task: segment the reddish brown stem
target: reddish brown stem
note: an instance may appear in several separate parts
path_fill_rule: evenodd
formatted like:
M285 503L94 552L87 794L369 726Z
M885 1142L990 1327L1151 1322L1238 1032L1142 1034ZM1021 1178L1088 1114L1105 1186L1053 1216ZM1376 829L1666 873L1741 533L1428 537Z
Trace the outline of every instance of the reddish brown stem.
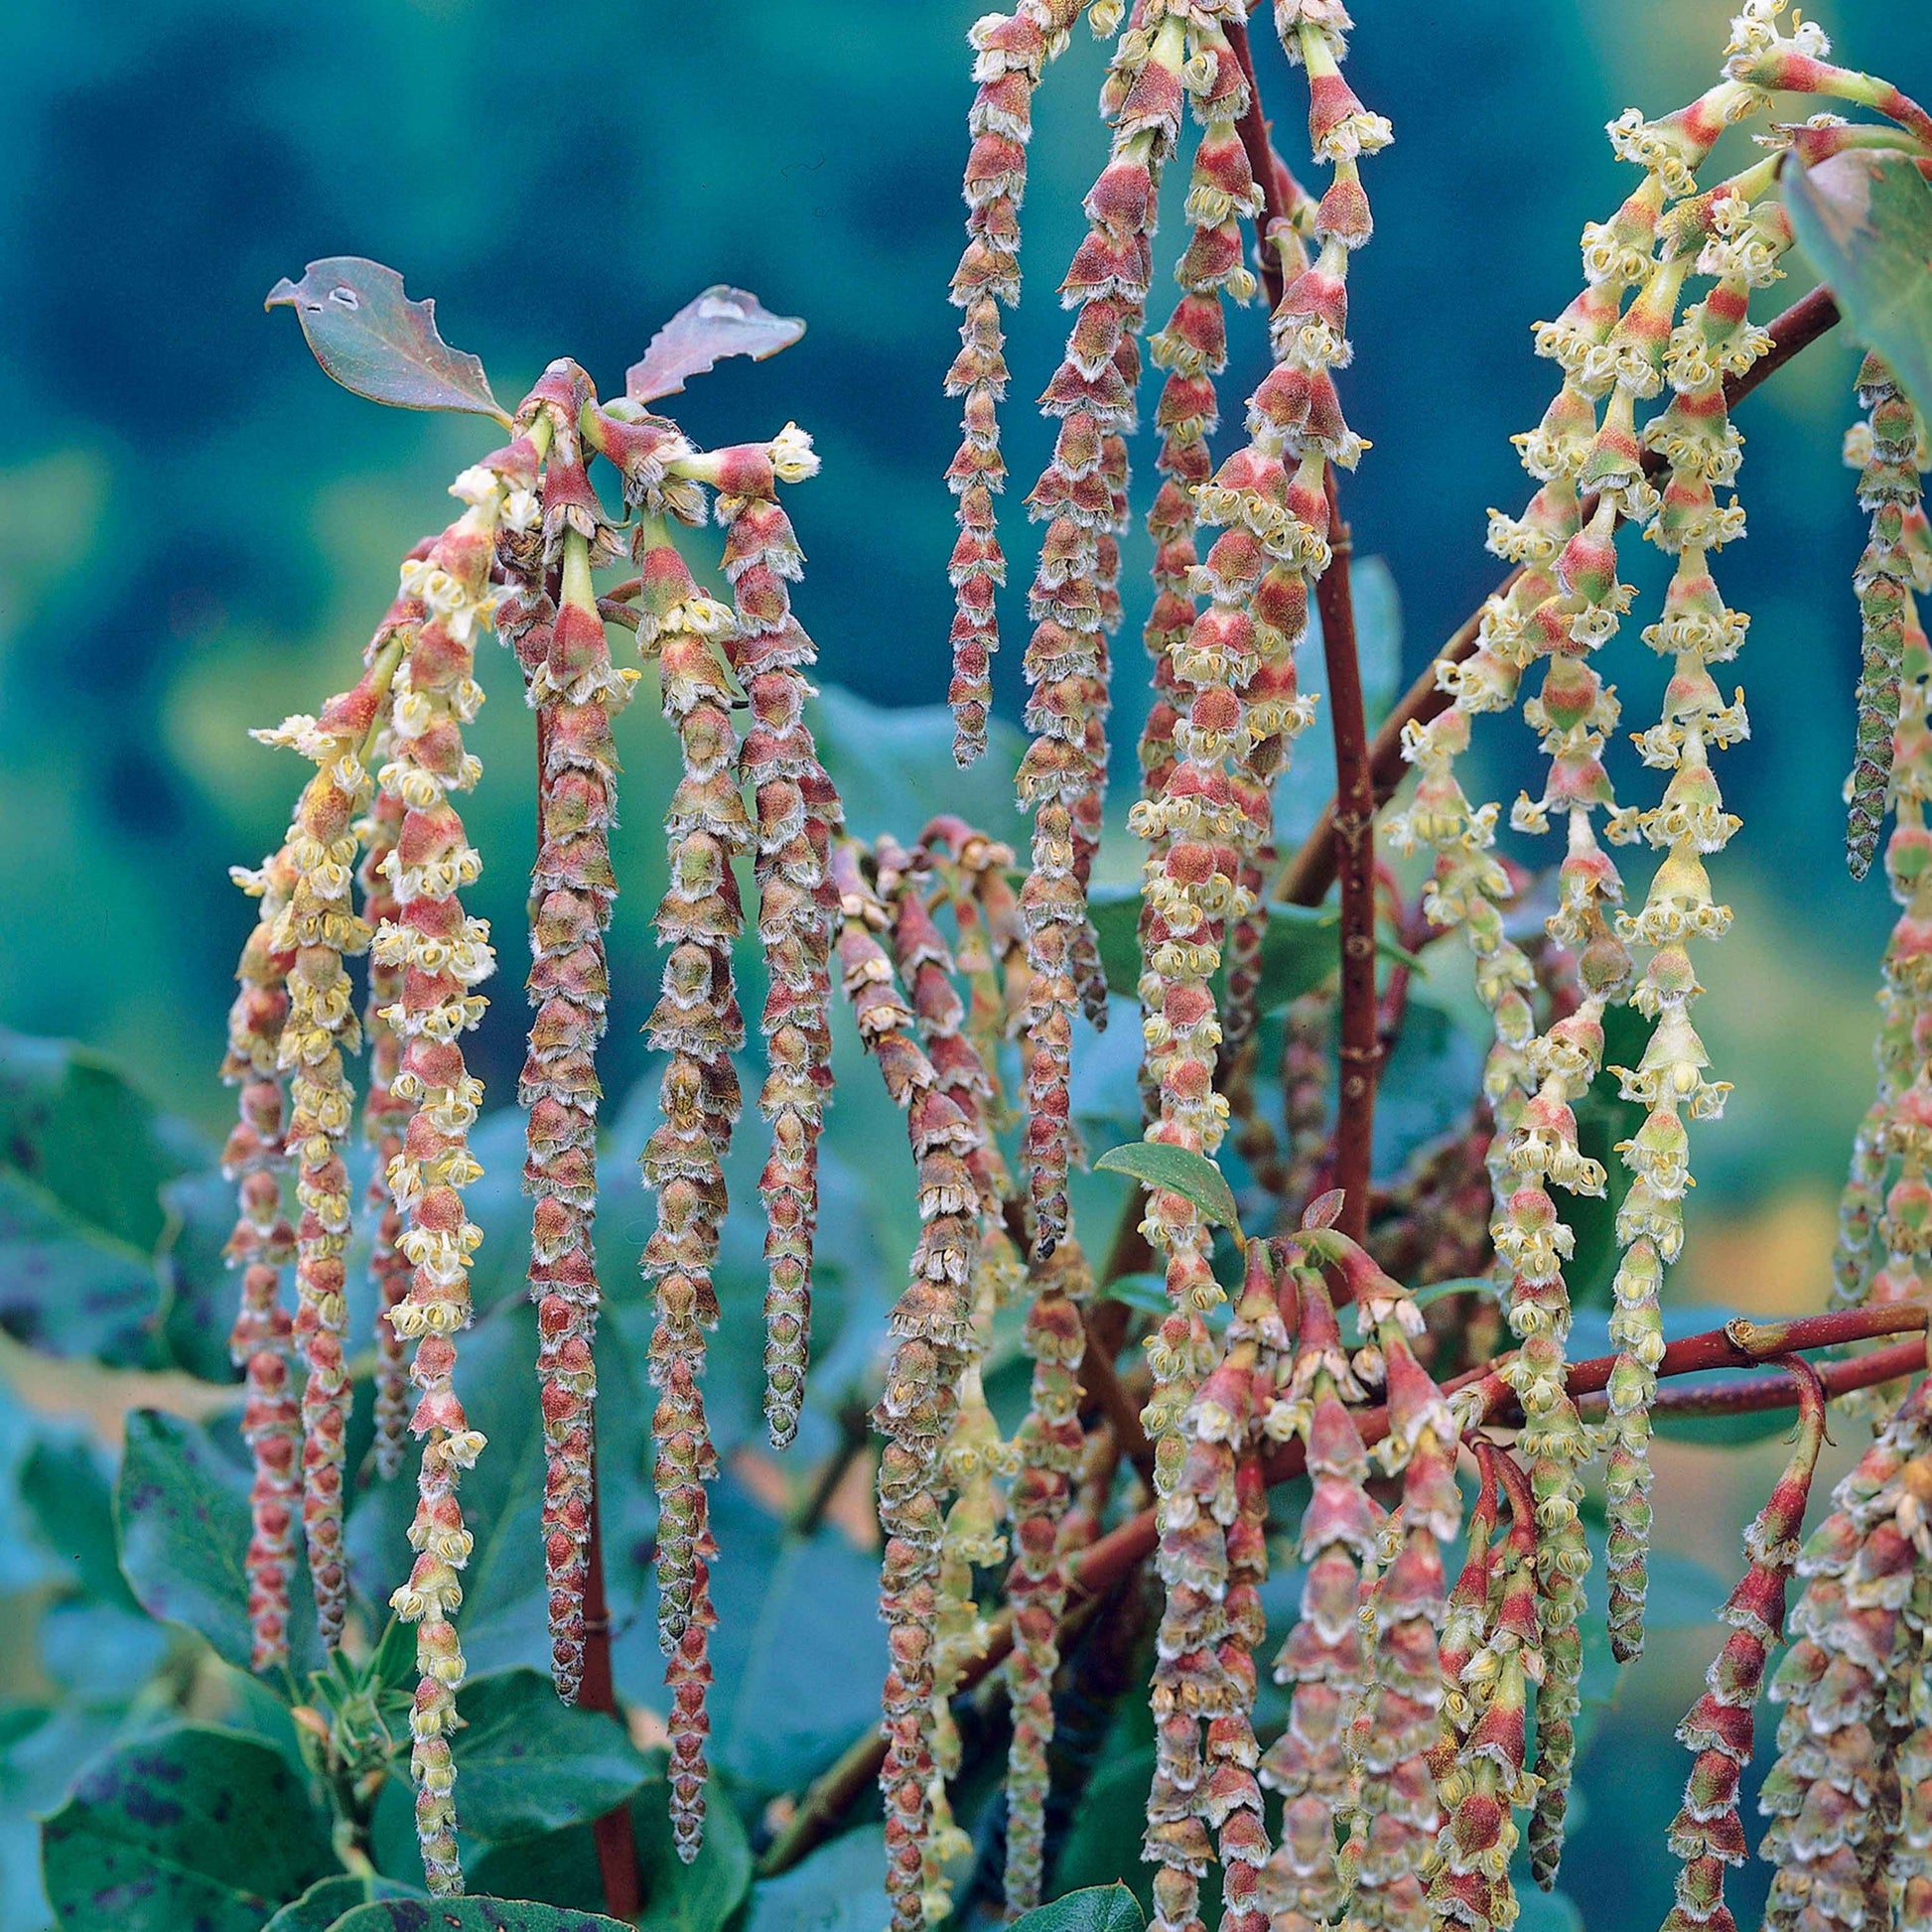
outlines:
M1427 723L1445 711L1450 698L1437 683L1437 664L1463 662L1476 648L1480 612L1466 619L1385 719L1370 748L1369 759L1376 806L1388 802L1408 769L1403 755L1402 730L1411 721ZM1773 346L1742 376L1728 378L1725 385L1726 408L1733 406L1790 359L1837 325L1840 313L1830 291L1820 286L1781 314L1768 325ZM1332 801L1301 847L1286 860L1271 890L1272 898L1283 903L1311 905L1320 903L1336 877L1335 805ZM1498 584L1493 595L1503 595L1518 573L1512 572Z
M605 1585L596 1448L593 1442L591 1460L591 1510L584 1614L584 1657L579 1707L621 1718L616 1700L611 1651L611 1626ZM627 1919L640 1912L643 1896L641 1872L628 1805L621 1805L594 1820L593 1834L607 1910L615 1917Z
M1332 812L1334 859L1340 882L1340 1017L1339 1071L1333 1184L1344 1192L1337 1228L1359 1243L1366 1233L1376 1080L1380 1053L1376 988L1374 838L1375 795L1371 770L1350 582L1348 525L1339 518L1333 467L1325 477L1330 518L1331 562L1316 583L1337 773L1336 809Z

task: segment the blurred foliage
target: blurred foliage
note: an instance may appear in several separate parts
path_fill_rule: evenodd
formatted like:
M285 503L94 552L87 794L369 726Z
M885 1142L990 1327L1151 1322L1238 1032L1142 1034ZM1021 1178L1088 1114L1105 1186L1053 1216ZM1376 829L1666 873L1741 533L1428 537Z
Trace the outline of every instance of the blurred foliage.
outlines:
M811 563L799 603L830 681L819 718L858 829L911 832L939 802L1015 834L1002 763L955 775L941 719L902 713L944 690L952 409L938 389L951 349L969 5L875 6L583 1L569 22L468 0L349 0L324 13L193 0L134 10L83 3L0 18L11 110L0 122L0 286L10 322L0 392L15 430L0 460L1 1018L22 1032L0 1050L0 1329L43 1353L225 1384L227 1188L207 1171L226 1102L213 1080L234 954L252 915L224 876L278 839L298 773L244 735L345 685L407 543L443 520L443 484L482 446L478 423L384 413L332 388L262 296L311 259L345 248L395 263L508 397L560 352L614 390L655 327L699 287L730 280L811 327L777 364L721 366L676 405L700 441L809 427L826 467L792 501ZM133 1420L118 1472L90 1434L42 1413L59 1395L36 1355L0 1408L0 1932L47 1924L35 1816L51 1817L48 1885L77 1932L133 1847L181 1846L160 1918L117 1896L117 1925L304 1928L387 1926L416 1876L405 1793L377 1807L375 1881L341 1874L289 1720L288 1695L236 1671L245 1470L232 1408ZM1454 12L1396 0L1368 11L1350 72L1401 137L1377 168L1378 240L1356 268L1351 413L1377 447L1346 491L1358 545L1390 558L1369 680L1385 703L1492 582L1482 511L1522 492L1507 434L1538 419L1549 389L1526 329L1573 293L1576 231L1625 192L1598 128L1623 105L1675 106L1707 80L1728 0L1468 0ZM655 1760L615 1735L537 1726L547 1809L471 1813L478 1882L581 1911L592 1905L587 1816L629 1790L651 1892L646 1923L696 1932L868 1928L880 1921L881 1836L865 1818L784 1877L752 1883L750 1839L876 1715L875 1557L844 1527L793 1528L792 1513L876 1379L883 1320L910 1244L909 1170L890 1107L845 1038L826 1174L812 1408L793 1458L758 1453L757 1341L728 1320L712 1374L713 1423L732 1468L719 1490L717 1794L712 1850L689 1874L667 1857ZM1857 622L1846 580L1863 534L1837 453L1856 352L1832 340L1785 371L1743 414L1753 541L1725 557L1725 589L1755 620L1742 663L1755 735L1727 760L1726 790L1748 823L1719 882L1740 918L1710 960L1707 1043L1738 1093L1700 1148L1700 1210L1735 1213L1793 1185L1834 1186L1868 1082L1869 991L1888 910L1880 883L1845 880L1836 789L1851 746ZM1684 1770L1668 1726L1695 1693L1742 1524L1778 1455L1661 1449L1661 1529L1725 1574L1659 1567L1653 1651L1599 1720L1566 1879L1593 1932L1656 1924L1669 1899L1662 1838ZM481 1132L482 1323L463 1359L490 1443L475 1490L500 1554L465 1610L482 1709L501 1725L543 1655L515 1120L502 1114ZM610 1148L607 1460L620 1688L641 1713L662 1707L647 1598L637 1254L650 1212L624 1177L654 1111L643 1047L625 1023L609 1040ZM522 1054L514 960L531 840L529 720L500 658L473 742L487 769L470 816L506 969L474 1061L500 1094ZM1049 294L1100 153L1097 52L1081 38L1042 95L1027 213L1031 300L1011 337L1018 396L1046 375L1064 323ZM1474 1078L1465 972L1432 958L1391 1082L1376 1157L1385 1172L1448 1122ZM642 1017L657 970L646 921L660 884L664 739L640 716L615 855L623 889L611 943L616 1011ZM1067 1880L1136 1884L1144 1738L1126 1712L1063 1859ZM1922 86L1932 67L1932 15L1895 4L1816 8L1850 55ZM1075 1105L1096 1148L1134 1131L1134 1026L1081 1037ZM398 1562L398 1492L361 1490L350 1524L365 1640ZM272 1844L241 1846L196 1809L203 1779L285 1794ZM730 1226L720 1283L734 1311L757 1300L758 1230ZM161 1763L184 1787L177 1816L125 1817L130 1770ZM1490 793L1509 797L1529 768L1526 739L1479 734ZM1312 816L1332 769L1315 732L1288 796L1289 829ZM1008 453L1022 479L1044 457L1046 429L1015 407ZM1080 1216L1106 1226L1122 1183L1102 1173L1076 1179ZM1247 386L1262 337L1256 315L1239 319L1229 393ZM1625 709L1647 715L1658 675L1626 658ZM1526 1894L1525 1926L1556 1932L1576 1907ZM1133 842L1114 837L1100 876L1131 889ZM1024 1395L1016 1358L989 1365L996 1405ZM998 665L1002 708L1018 716L1019 651ZM1123 690L1115 742L1131 747L1143 700ZM732 1185L749 1196L759 1156L746 1133ZM350 1454L369 1440L363 1385Z

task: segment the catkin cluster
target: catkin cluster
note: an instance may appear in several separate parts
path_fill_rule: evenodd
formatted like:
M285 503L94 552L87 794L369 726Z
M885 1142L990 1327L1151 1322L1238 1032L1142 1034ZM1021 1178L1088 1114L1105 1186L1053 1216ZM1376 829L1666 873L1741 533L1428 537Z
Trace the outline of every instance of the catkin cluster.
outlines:
M1901 909L1884 954L1876 1040L1877 1092L1855 1138L1834 1262L1834 1302L1845 1307L1920 1297L1928 1253L1932 1253L1932 1188L1928 1187L1925 1124L1932 1121L1926 1066L1932 1047L1932 840L1925 823L1925 803L1932 794L1932 727L1927 721L1932 662L1916 600L1932 587L1932 534L1919 499L1922 447L1917 419L1880 362L1868 355L1860 373L1860 392L1868 420L1847 436L1846 458L1860 470L1860 499L1872 515L1869 542L1854 574L1863 633L1860 766L1853 779L1853 810L1858 815L1866 764L1880 768L1880 797L1871 805L1870 835L1874 840L1885 803L1896 815L1884 857L1888 885ZM1866 742L1874 729L1884 736L1882 751Z
M1825 1434L1824 1392L1813 1370L1794 1359L1788 1362L1799 1388L1801 1408L1798 1443L1768 1501L1744 1534L1748 1569L1719 1614L1732 1630L1707 1672L1707 1691L1678 1726L1677 1737L1696 1754L1683 1805L1669 1832L1670 1849L1683 1863L1665 1932L1732 1932L1732 1922L1724 1902L1725 1866L1741 1863L1747 1852L1737 1803L1739 1781L1753 1749L1753 1717L1770 1649L1782 1639L1787 1584L1799 1544L1812 1475Z
M1795 1563L1806 1588L1790 1615L1791 1644L1772 1678L1770 1696L1784 1707L1777 1733L1779 1755L1760 1792L1760 1807L1771 1820L1758 1852L1776 1868L1764 1922L1771 1932L1821 1931L1880 1924L1921 1925L1932 1910L1932 1754L1924 1662L1932 1614L1932 1535L1924 1500L1932 1490L1932 1383L1920 1383L1854 1470L1834 1490L1832 1512L1805 1543Z

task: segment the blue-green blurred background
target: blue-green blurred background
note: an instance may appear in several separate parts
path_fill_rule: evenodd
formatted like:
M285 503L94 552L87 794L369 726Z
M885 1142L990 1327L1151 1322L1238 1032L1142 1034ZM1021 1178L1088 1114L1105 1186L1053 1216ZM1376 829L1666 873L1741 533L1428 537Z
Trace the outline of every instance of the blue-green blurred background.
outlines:
M954 345L945 285L958 250L969 4L674 0L543 10L450 0L343 0L329 8L73 0L0 11L0 1022L107 1047L173 1109L212 1124L225 1106L212 1080L234 953L251 915L224 875L277 840L296 770L243 735L345 684L406 543L443 520L447 478L482 447L486 425L380 411L329 385L265 290L319 255L360 252L396 265L510 398L555 354L574 354L609 389L669 311L710 281L735 281L810 327L780 361L721 368L674 405L701 441L768 434L793 417L815 435L825 470L793 502L811 566L799 600L827 677L882 705L928 704L944 694L954 410L938 386ZM1725 36L1725 0L1364 0L1350 73L1399 138L1368 170L1379 234L1355 270L1349 412L1375 446L1345 491L1359 549L1388 556L1405 613L1405 675L1476 604L1497 570L1479 548L1485 509L1523 494L1507 434L1537 420L1550 387L1527 331L1574 292L1577 230L1627 192L1599 130L1626 103L1661 112L1705 84ZM1839 852L1857 638L1847 577L1863 536L1838 454L1856 351L1836 340L1805 355L1744 410L1751 539L1720 560L1726 592L1755 619L1742 662L1754 737L1724 760L1726 797L1747 821L1719 878L1740 920L1709 960L1709 1042L1738 1092L1725 1125L1700 1133L1698 1222L1685 1288L1744 1308L1819 1301L1836 1172L1868 1083L1869 989L1889 910L1880 881L1850 885ZM1705 1640L1666 1643L1603 1736L1571 1880L1592 1928L1655 1923L1668 1879L1656 1839L1679 1770L1670 1750L1633 1741L1693 1685ZM1083 33L1041 94L1026 222L1030 304L1012 330L1011 467L1023 481L1039 466L1046 434L1023 405L1052 368L1063 321L1051 295L1105 143L1092 109L1101 61ZM490 865L479 907L513 933L529 852L528 720L499 661L476 743L489 767L470 817ZM1913 0L1819 7L1845 58L1932 87L1932 13ZM620 1004L643 1013L651 823L638 806L620 855L627 894L614 945ZM1649 722L1657 684L1629 627L1616 673L1633 726ZM506 999L482 1041L481 1069L498 1085L518 1054L519 1003ZM1498 726L1483 753L1505 798L1527 772ZM1744 1487L1681 1450L1684 1482L1739 1502ZM1228 399L1253 383L1261 324L1246 317ZM1665 1481L1664 1537L1713 1534ZM1017 597L999 704L1019 711ZM627 1088L641 1056L621 1025L610 1084ZM1263 76L1297 98L1262 31ZM1122 695L1118 737L1131 745L1139 701ZM1641 796L1633 755L1612 767Z

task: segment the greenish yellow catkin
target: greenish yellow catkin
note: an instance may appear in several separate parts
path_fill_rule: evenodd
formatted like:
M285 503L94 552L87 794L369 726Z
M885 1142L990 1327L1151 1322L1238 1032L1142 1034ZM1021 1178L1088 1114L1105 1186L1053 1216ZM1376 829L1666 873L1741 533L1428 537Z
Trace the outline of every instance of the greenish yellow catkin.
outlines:
M1507 1932L1520 1912L1510 1875L1510 1863L1521 1837L1515 1814L1533 1805L1540 1780L1528 1770L1528 1699L1544 1675L1536 1587L1537 1525L1528 1481L1512 1454L1477 1439L1473 1445L1481 1476L1468 1559L1450 1599L1442 1642L1442 1668L1455 1682L1444 1701L1449 1725L1431 1759L1440 1799L1448 1814L1428 1876L1431 1923L1486 1932ZM1508 1502L1509 1528L1500 1551L1491 1544L1499 1498Z
M1771 1820L1758 1852L1775 1868L1764 1922L1768 1932L1854 1932L1855 1928L1925 1922L1929 1902L1922 1862L1927 1841L1923 1686L1916 1668L1924 1647L1932 1545L1924 1499L1932 1492L1932 1382L1920 1382L1856 1467L1834 1489L1832 1512L1805 1543L1795 1563L1805 1590L1789 1616L1791 1642L1771 1682L1771 1698L1785 1707L1777 1734L1779 1754L1760 1791L1760 1808ZM1903 1892L1896 1922L1890 1882Z
M1797 1445L1768 1501L1744 1534L1749 1567L1719 1615L1731 1631L1707 1673L1707 1690L1676 1729L1679 1739L1696 1754L1682 1806L1670 1829L1668 1843L1683 1865L1676 1882L1676 1901L1662 1932L1735 1932L1724 1900L1725 1866L1743 1863L1747 1851L1737 1802L1739 1782L1753 1752L1753 1717L1770 1649L1781 1640L1788 1577L1798 1550L1811 1479L1825 1433L1825 1396L1815 1372L1792 1357L1786 1360L1799 1384L1800 1418Z
M1872 534L1858 575L1870 586L1872 610L1860 590L1867 627L1881 616L1884 629L1897 631L1900 703L1886 774L1887 797L1896 821L1884 855L1888 886L1901 910L1884 954L1875 1044L1876 1092L1855 1138L1834 1258L1834 1305L1848 1307L1917 1296L1926 1255L1924 1152L1914 1131L1932 1022L1932 836L1925 827L1925 802L1932 793L1932 734L1927 718L1932 662L1918 611L1918 597L1932 588L1932 534L1917 495L1919 447L1891 437L1883 452L1870 424L1847 435L1846 458L1862 470L1861 498L1871 497ZM1875 422L1900 402L1888 381L1867 387L1863 377L1875 372L1868 357L1860 385ZM1870 1409L1883 1398L1863 1394L1846 1399L1846 1406Z
M1863 878L1876 850L1888 798L1894 742L1899 720L1905 634L1905 608L1912 572L1904 541L1906 522L1919 507L1924 433L1916 411L1876 353L1866 355L1859 375L1859 398L1867 420L1847 439L1847 457L1860 467L1859 501L1871 517L1869 540L1852 576L1860 610L1862 661L1856 696L1856 752L1848 788L1848 864L1855 878Z

